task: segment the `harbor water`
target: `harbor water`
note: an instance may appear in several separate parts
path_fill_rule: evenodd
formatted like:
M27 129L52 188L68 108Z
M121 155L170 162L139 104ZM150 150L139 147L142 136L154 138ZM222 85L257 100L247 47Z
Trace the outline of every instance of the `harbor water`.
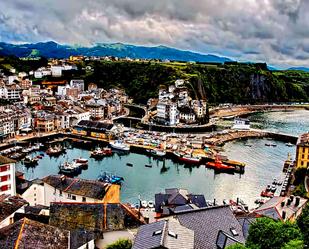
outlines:
M121 194L122 202L129 202L133 204L137 202L139 196L145 200L153 200L155 193L163 192L165 188L181 187L189 190L189 192L205 195L206 199L211 200L215 198L218 203L222 203L223 200L235 199L238 197L245 201L251 209L254 205L255 199L259 198L260 192L266 188L266 186L272 182L273 178L279 178L282 173L282 166L289 152L293 157L295 153L295 146L289 147L284 143L276 141L271 142L276 143L276 147L264 146L269 141L265 139L250 139L248 140L240 140L227 143L223 148L223 154L227 155L230 159L242 161L246 163L245 173L243 175L235 174L215 174L212 169L207 169L203 166L195 167L186 167L183 165L174 163L170 160L160 161L147 156L133 153L125 154L114 153L113 157L107 157L100 161L90 158L90 151L76 148L67 149L67 153L63 156L56 158L45 155L36 167L27 169L20 163L17 164L17 170L23 171L27 179L41 178L50 174L57 174L59 164L67 160L71 161L75 158L81 157L89 159L89 166L87 170L83 170L79 178L96 179L101 172L109 172L124 177ZM263 128L297 135L306 131L309 124L309 117L307 112L299 111L293 112L283 112L258 114L248 117L256 124ZM134 167L128 167L126 163L132 163ZM151 169L144 165L152 165Z

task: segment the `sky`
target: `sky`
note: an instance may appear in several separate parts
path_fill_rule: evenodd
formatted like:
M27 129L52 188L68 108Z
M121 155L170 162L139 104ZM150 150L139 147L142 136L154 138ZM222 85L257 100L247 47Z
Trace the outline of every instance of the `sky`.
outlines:
M89 46L100 43L120 42L124 43L150 46L165 45L181 49L226 56L236 60L245 61L266 62L273 65L288 66L309 66L309 0L0 0L0 42L21 43L48 41L52 40L62 44Z

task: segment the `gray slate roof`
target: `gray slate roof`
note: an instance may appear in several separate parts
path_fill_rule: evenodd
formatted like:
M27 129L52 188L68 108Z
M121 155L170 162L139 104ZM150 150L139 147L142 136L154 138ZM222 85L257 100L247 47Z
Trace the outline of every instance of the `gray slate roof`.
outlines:
M233 214L229 206L217 206L215 207L198 209L186 211L181 212L177 214L177 219L179 220L180 224L194 231L195 249L217 249L216 242L218 232L221 230L229 235L233 236L230 230L231 228L235 228L239 235L234 237L239 241L246 242L242 231L242 227ZM229 239L229 244L233 243Z
M194 249L194 232L191 230L183 226L176 220L171 219L169 220L164 220L141 226L136 237L133 245L133 249L150 249L157 248L180 249Z

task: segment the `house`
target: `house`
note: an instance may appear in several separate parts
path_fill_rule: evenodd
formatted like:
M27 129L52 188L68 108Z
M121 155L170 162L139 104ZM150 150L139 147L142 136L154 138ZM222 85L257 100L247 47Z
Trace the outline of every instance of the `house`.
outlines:
M15 170L15 161L6 157L0 155L0 194L4 194L14 196L16 195L16 189Z
M84 91L84 87L85 83L84 85L84 80L78 79L73 79L70 81L70 85L72 88L76 88L80 91L78 92L82 92Z
M81 179L77 178L72 178L64 176L58 175L51 175L42 179L43 183L43 187L41 182L33 182L32 184L22 195L23 198L28 201L32 204L36 203L42 205L49 206L51 202L91 202L95 203L99 202L108 203L120 203L120 186L118 185L109 184L98 181Z
M87 244L88 248L94 248L96 243L103 239L103 232L108 232L128 229L129 228L134 228L140 225L141 221L122 204L118 203L113 204L95 203L84 203L57 202L51 203L50 210L50 225L60 228L69 230L71 234L71 238L75 238L73 247L77 247L81 244ZM82 235L87 234L87 237Z
M309 133L305 133L305 134L300 135L297 141L296 156L296 167L303 167L307 168L309 165Z
M185 227L180 224L178 220L164 220L141 226L138 231L132 249L152 249L156 248L177 249L194 249L194 231Z
M51 73L53 77L58 77L62 76L62 72L63 68L62 66L51 66Z
M275 196L262 205L253 212L256 214L272 218L276 220L287 221L295 221L298 216L300 215L308 200L304 198L296 196L284 197Z
M2 194L1 196L0 194L0 228L2 228L9 225L13 223L14 219L14 215L16 212L23 213L24 213L25 206L29 205L28 204L25 200L19 197Z
M75 126L74 127L72 132L73 134L86 135L97 138L106 139L108 136L111 130L113 129L114 125L110 123L106 123L97 121L92 121L82 120Z
M239 243L243 244L245 240L242 227L235 217L229 206L225 205L223 206L215 206L211 207L179 211L170 216L162 218L159 222L152 223L141 227L140 228L136 236L136 240L134 243L133 248L151 248L180 248L209 249L223 249L235 243ZM186 237L190 234L193 235L193 248L192 245L192 239ZM187 246L183 244L184 236L188 242ZM172 242L169 244L164 244L166 238ZM154 244L147 246L148 241ZM174 229L173 224L177 224ZM157 240L161 238L161 242Z
M155 213L156 211L158 217L166 216L182 210L191 210L200 208L207 207L207 206L204 195L189 194L187 190L183 189L173 188L171 189L167 189L166 188L165 193L161 193L155 194Z
M0 248L14 249L31 248L42 248L65 249L70 248L70 235L69 231L48 225L34 221L25 218L10 225L0 229Z

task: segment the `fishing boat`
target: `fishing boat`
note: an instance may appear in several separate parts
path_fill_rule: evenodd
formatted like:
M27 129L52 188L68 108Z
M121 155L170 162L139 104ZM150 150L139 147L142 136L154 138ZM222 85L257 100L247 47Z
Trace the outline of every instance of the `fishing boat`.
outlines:
M289 143L284 144L288 147L293 147L294 145L293 144L289 142Z
M96 158L103 158L104 156L108 156L112 155L112 150L110 148L106 147L102 149L101 148L97 148L93 151L91 153L91 157Z
M180 162L182 162L188 164L199 164L201 160L201 157L195 156L189 154L185 154L185 155L178 158Z
M25 165L25 166L32 167L30 166L35 166L39 163L38 162L39 159L35 157L32 158L28 156L26 157L25 157L24 161L23 161Z
M142 200L144 201L141 201L141 205L143 208L147 208L148 206L148 202L146 200Z
M164 157L166 155L166 151L163 150L151 149L146 151L149 153L150 153L151 156L156 157Z
M46 151L46 155L47 154L50 156L58 156L65 152L65 149L61 146L57 146L53 147L51 147Z
M219 158L218 154L217 153L216 158L214 162L208 162L206 163L206 167L211 168L218 171L234 171L235 168L232 166L227 165L223 163L222 162Z
M101 173L98 177L98 181L114 184L116 184L120 185L124 179L123 177L117 176L112 174L106 173L108 172L105 172Z
M63 174L67 174L72 175L79 174L81 171L81 164L79 164L73 161L72 163L71 163L67 161L59 165L59 172Z
M81 158L74 159L73 162L74 162L81 165L83 167L87 167L88 165L88 159L83 158L79 157Z
M128 151L130 150L130 146L123 143L122 141L118 140L116 141L110 142L110 146L114 149L124 151Z
M274 196L274 193L273 193L265 190L261 192L260 196L262 197L266 197L270 198Z

